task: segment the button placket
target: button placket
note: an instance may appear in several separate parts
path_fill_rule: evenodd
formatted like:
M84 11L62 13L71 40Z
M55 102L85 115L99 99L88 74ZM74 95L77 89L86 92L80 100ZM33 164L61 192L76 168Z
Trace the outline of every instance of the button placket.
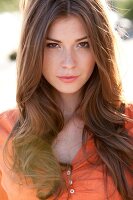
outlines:
M66 173L68 177L69 188L69 192L70 194L74 194L75 192L74 188L73 187L72 174L72 168L70 166Z
M72 185L73 183L73 181L71 180L69 180L69 185Z

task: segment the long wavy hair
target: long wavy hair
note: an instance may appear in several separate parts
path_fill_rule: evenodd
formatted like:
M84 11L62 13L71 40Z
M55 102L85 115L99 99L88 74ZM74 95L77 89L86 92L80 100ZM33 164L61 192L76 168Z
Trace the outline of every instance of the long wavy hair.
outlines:
M88 35L89 35L96 62L94 70L90 78L83 88L83 98L77 108L80 112L84 124L82 142L84 145L90 136L90 132L97 150L98 156L104 166L105 182L107 176L111 176L114 183L123 200L129 200L133 199L133 193L126 179L125 171L128 171L133 177L133 172L131 168L133 161L133 146L130 138L125 129L124 122L128 120L124 113L124 109L122 97L122 89L115 54L114 36L106 11L105 6L101 0L29 0L23 2L23 22L21 39L17 59L17 104L19 112L18 120L13 129L8 140L12 142L13 161L12 166L13 171L19 174L23 174L27 178L31 179L37 191L37 197L42 200L46 199L53 195L58 197L65 187L65 182L61 175L61 166L53 155L51 144L63 128L64 124L64 120L63 115L59 107L56 103L52 92L52 88L42 75L43 60L44 54L44 43L49 29L53 22L58 18L70 15L80 16L83 20L86 26Z

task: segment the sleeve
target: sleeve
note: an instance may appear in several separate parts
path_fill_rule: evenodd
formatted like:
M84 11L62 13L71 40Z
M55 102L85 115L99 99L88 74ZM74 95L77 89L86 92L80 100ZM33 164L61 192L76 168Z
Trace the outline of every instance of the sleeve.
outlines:
M0 170L0 199L3 200L8 200L7 194L6 193L3 188L1 184L2 174Z
M3 173L2 173L4 169L3 166L3 148L7 138L10 132L12 127L12 123L14 118L13 117L13 113L16 111L12 110L14 111L7 111L1 114L0 115L0 199L4 200L8 200L7 194L6 193L3 187Z
M2 170L3 172L2 168L2 164L3 162L2 153L3 147L6 140L6 138L7 138L11 128L10 122L7 119L7 112L3 112L5 113L0 114L0 199L4 200L8 200L7 194L6 193L2 186Z
M12 129L14 124L17 119L18 114L16 110L13 110L5 112L1 114L0 115L0 200L26 200L28 197L28 200L38 200L37 196L36 198L36 193L35 189L31 188L24 182L22 181L24 177L21 179L8 168L4 161L3 156L3 151L4 145L6 141L8 136ZM21 183L23 182L23 184Z

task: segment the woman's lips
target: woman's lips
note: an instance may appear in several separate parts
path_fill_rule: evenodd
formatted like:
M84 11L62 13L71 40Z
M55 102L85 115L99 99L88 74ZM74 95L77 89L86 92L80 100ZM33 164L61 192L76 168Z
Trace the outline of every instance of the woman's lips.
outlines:
M62 82L66 83L70 83L74 81L79 77L77 76L58 76L58 77Z

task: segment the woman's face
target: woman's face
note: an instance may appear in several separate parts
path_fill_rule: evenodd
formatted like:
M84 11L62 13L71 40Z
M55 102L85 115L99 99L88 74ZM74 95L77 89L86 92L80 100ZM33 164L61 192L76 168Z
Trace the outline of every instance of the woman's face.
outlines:
M46 80L60 93L71 94L79 91L88 80L92 73L94 68L95 62L94 56L92 51L85 27L81 19L75 16L70 16L58 19L52 24L48 32L47 37L45 42L44 55L43 70L43 74Z

